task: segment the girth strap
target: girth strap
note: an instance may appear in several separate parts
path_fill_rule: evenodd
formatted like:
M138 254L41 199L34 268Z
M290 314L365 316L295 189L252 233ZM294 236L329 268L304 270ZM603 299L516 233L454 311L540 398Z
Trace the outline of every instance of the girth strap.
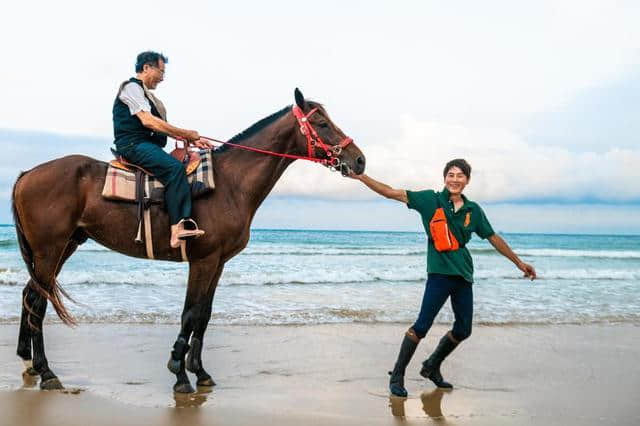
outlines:
M145 174L140 170L136 169L135 173L136 183L135 187L136 191L137 216L138 222L138 229L135 242L139 244L145 243L146 254L149 259L154 259L152 232L150 208L151 206L150 198L145 195L150 194L149 181L145 178ZM144 225L144 242L142 239L142 229Z
M153 248L152 232L151 219L151 212L150 205L145 205L146 198L143 202L144 216L143 218L145 230L145 242L147 257L150 259L154 259ZM147 178L145 184L146 193L150 194L149 182Z
M137 206L137 211L138 229L137 234L135 239L136 243L143 243L141 234L142 230L143 213L144 205L144 198L145 194L144 187L144 175L141 170L135 169L135 195Z
M149 196L151 192L149 180L141 170L135 170L136 186L136 195L137 211L138 227L137 234L135 239L136 243L145 244L146 256L150 259L155 259L153 248L152 226L151 217L151 207L153 203ZM182 261L188 261L186 242L180 246ZM144 242L142 238L142 229L144 226Z

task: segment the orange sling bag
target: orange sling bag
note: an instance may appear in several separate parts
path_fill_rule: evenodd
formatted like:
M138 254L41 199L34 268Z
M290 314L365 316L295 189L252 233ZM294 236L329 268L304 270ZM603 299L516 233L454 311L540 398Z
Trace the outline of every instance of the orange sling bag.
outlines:
M440 252L454 251L459 249L459 243L449 228L446 216L442 207L438 207L435 212L429 224L430 231L436 250Z

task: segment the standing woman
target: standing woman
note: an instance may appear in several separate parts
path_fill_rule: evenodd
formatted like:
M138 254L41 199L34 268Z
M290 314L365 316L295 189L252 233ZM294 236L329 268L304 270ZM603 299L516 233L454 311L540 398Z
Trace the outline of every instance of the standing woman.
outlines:
M444 335L430 357L423 362L420 374L441 388L453 388L451 384L445 381L440 372L441 363L458 345L471 334L473 309L473 262L466 245L474 232L483 239L488 239L495 249L510 260L531 280L537 278L534 267L521 261L504 240L494 232L488 220L479 205L465 197L462 193L470 179L471 167L464 159L454 159L446 164L443 174L445 186L441 192L426 190L416 192L394 188L373 179L364 174L359 175L351 174L352 178L359 180L371 189L384 197L403 202L410 208L419 211L428 239L427 264L428 276L420 312L415 323L405 334L389 383L390 391L393 395L407 397L407 392L404 386L405 371L421 339L425 337L439 311L449 296L455 317L453 328Z

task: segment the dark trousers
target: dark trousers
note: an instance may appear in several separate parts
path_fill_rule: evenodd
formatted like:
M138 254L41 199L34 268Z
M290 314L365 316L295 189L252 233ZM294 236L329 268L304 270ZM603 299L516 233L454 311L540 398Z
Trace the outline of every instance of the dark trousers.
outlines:
M447 298L451 297L451 304L455 317L452 333L453 337L458 341L462 341L471 335L473 308L473 301L472 284L461 277L441 274L429 273L427 281L420 312L418 318L412 327L419 338L425 337L435 318L444 304Z
M168 211L170 222L173 225L178 223L181 219L190 217L191 213L191 197L190 188L183 165L176 159L167 153L159 146L150 142L140 142L117 150L123 155L126 160L143 168L153 174L155 178L165 186L164 190L165 204Z

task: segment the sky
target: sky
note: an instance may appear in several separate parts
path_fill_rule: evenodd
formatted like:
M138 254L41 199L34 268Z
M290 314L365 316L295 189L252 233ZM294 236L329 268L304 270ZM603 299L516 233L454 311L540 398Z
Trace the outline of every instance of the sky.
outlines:
M293 89L299 87L306 97L323 103L335 123L351 136L367 157L367 174L394 187L416 190L442 188L442 166L452 158L466 158L473 167L471 182L464 194L481 204L496 230L510 232L640 234L640 41L640 3L631 1L458 1L325 1L321 3L285 1L97 2L39 2L27 1L6 4L0 17L0 36L4 41L0 81L0 223L11 223L10 193L19 172L51 159L78 152L107 161L112 140L111 106L119 83L133 75L136 54L144 50L157 50L168 56L165 79L155 92L168 108L169 123L220 139L228 139L260 119L294 102ZM317 165L298 161L288 169L254 219L255 228L292 228L420 231L420 217L398 202L382 199L358 182L343 178Z

